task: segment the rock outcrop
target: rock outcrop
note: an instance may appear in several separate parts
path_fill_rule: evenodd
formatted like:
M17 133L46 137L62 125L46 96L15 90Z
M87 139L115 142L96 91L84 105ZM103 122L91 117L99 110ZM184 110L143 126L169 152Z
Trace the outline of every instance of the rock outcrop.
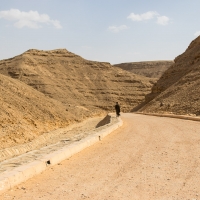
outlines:
M191 43L185 52L181 55L175 58L175 62L161 77L153 86L151 94L146 96L147 105L142 108L141 111L148 112L171 112L177 114L200 115L200 95L199 97L200 91L200 36Z
M124 70L131 72L135 74L141 75L146 77L153 78L157 79L161 77L164 72L175 62L171 61L146 61L144 62L138 62L124 63L113 65L116 67L118 67Z

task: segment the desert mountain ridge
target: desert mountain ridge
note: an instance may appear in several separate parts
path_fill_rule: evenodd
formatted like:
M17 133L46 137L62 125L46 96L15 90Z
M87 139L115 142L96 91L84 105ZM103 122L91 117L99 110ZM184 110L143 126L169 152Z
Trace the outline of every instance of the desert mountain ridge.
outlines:
M129 110L143 100L143 96L148 93L153 81L147 78L135 75L120 69L113 68L109 63L101 62L89 61L82 58L81 57L70 52L65 49L61 49L49 51L43 51L31 49L20 55L10 59L0 61L0 73L11 77L21 81L48 96L54 99L58 100L67 105L70 104L77 104L83 106L94 106L102 108L106 110L113 110L113 103L119 101L123 106L125 112Z
M158 81L154 85L150 94L146 95L146 102L150 102L140 110L146 112L165 112L177 114L196 115L200 115L200 95L199 97L200 91L200 36L193 40L184 53L175 58L175 63L167 70L164 73Z
M48 51L30 49L24 53L13 58L2 60L0 62L0 103L3 107L0 111L0 140L1 148L5 148L29 142L46 132L67 126L78 121L81 121L87 118L95 116L104 115L108 112L114 112L114 105L117 100L120 104L123 112L127 112L145 100L145 95L149 93L154 82L152 79L144 77L116 68L105 62L100 62L90 61L83 58L64 49L59 49Z
M122 69L133 73L136 74L151 78L155 78L156 79L160 78L165 71L175 62L173 61L167 60L163 60L159 61L160 60L156 61L151 61L133 62L126 63L116 64L112 66L118 67Z

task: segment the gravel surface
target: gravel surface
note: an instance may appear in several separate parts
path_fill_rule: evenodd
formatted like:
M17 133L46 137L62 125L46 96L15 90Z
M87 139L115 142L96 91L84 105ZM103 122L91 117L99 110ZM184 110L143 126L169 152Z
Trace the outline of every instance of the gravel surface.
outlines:
M129 114L122 114L122 118L124 125L105 138L104 140L88 148L57 165L48 169L43 173L35 177L5 193L0 198L4 200L10 199L17 200L25 200L29 199L36 200L50 200L54 199L65 200L80 200L84 199L99 200L183 200L194 200L200 199L200 128L200 122L170 118Z

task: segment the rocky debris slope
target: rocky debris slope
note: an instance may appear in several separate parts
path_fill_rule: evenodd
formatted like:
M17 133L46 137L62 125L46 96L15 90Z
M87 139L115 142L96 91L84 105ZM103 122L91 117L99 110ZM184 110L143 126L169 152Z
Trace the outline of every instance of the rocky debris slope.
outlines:
M49 51L41 51L32 49L23 54L7 60L0 61L0 73L19 80L48 96L61 102L68 107L68 105L73 105L85 109L92 109L96 107L109 111L113 111L113 106L117 100L122 106L124 112L129 111L143 101L146 94L149 93L153 83L151 79L136 75L117 68L113 67L108 63L89 61L82 58L81 57L70 52L65 49L61 49Z
M66 111L66 107L62 103L58 101L48 97L24 83L11 78L0 74L0 103L1 107L0 112L0 150L6 148L14 146L18 144L23 144L31 141L35 139L40 135L49 131L54 130L61 127L65 127L74 122L83 120L82 116L83 117L91 117L95 115L99 115L103 114L101 110L94 109L92 112L78 107L70 107L68 111Z
M143 62L138 62L124 63L113 65L116 67L118 67L122 69L133 73L136 74L151 78L156 78L156 79L160 78L165 71L175 62L172 61L147 61Z
M198 37L190 44L186 51L175 59L175 63L165 72L153 87L151 94L146 96L147 105L142 108L141 111L150 112L171 112L177 114L200 115L200 55L200 37Z

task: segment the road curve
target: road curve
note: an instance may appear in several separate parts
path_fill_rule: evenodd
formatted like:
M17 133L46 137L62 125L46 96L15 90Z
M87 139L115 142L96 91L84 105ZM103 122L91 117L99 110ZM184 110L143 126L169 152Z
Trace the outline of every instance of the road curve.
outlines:
M80 200L84 199L99 200L172 200L200 199L200 122L161 117L150 116L131 114L122 114L122 118L124 125L108 136L102 141L55 166L51 167L43 173L12 189L1 196L0 199L27 200L48 200L52 199L67 200Z

